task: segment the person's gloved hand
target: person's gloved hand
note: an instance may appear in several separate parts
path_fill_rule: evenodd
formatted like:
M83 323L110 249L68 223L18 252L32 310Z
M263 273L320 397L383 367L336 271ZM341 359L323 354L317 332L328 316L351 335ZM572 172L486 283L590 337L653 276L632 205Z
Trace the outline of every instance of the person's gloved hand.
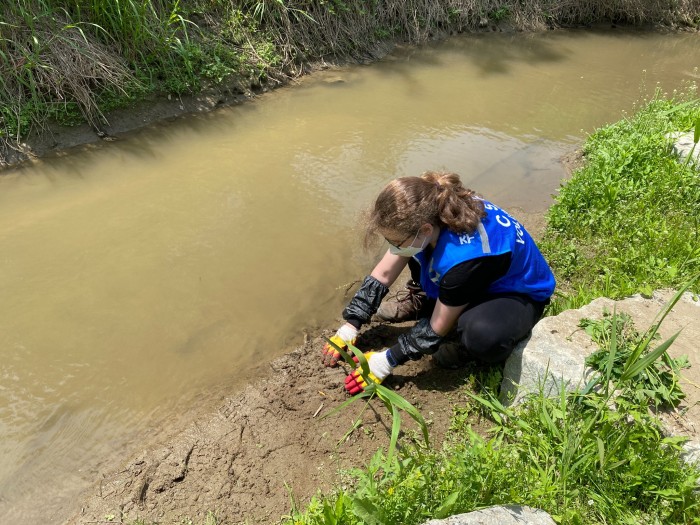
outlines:
M387 350L380 352L368 352L364 354L369 366L369 379L379 384L392 373L394 367L388 362L387 355ZM345 389L351 394L356 394L363 391L367 387L367 383L365 379L362 375L362 369L358 366L345 378ZM357 362L358 360L355 356L354 360Z
M330 338L331 341L344 350L348 352L348 343L354 345L359 330L352 325L347 323L339 328L335 335ZM327 342L326 342L322 349L322 361L325 367L335 367L341 358L341 354L337 349Z

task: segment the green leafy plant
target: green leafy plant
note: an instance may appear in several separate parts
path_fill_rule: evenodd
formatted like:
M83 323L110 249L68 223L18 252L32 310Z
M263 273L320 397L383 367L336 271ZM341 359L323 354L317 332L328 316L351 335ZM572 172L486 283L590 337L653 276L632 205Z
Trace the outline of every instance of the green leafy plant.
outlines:
M401 428L401 411L407 413L419 426L422 432L425 446L429 447L429 434L428 427L421 413L407 400L392 390L373 381L370 377L370 369L363 352L353 345L348 343L349 348L357 359L358 363L353 360L349 353L329 339L325 340L339 351L344 360L354 369L359 365L361 373L367 384L363 391L343 403L328 415L336 413L352 403L364 399L370 400L376 397L384 404L392 418L392 422L387 461L391 461L395 452L398 439Z
M580 325L591 337L601 348L586 359L586 364L599 371L604 372L606 380L618 384L627 370L632 367L627 363L640 346L644 347L638 359L648 355L650 350L644 334L640 334L634 329L632 319L628 314L604 311L603 318L598 320L582 319ZM630 396L639 403L648 402L656 408L676 407L685 397L678 381L680 370L690 365L685 357L674 359L665 352L652 365L645 367L637 373L637 382L634 389L626 388L620 395Z
M617 316L613 315L611 322L608 356L604 364L606 381L604 391L610 395L611 384L618 390L629 389L635 390L640 388L636 381L640 375L645 372L656 363L659 358L664 359L664 364L670 369L672 383L677 383L676 377L680 369L678 364L668 356L667 350L679 335L680 331L675 334L652 350L650 348L651 343L655 338L662 323L685 292L700 280L700 272L694 276L681 287L659 313L657 318L638 341L631 347L631 351L625 357L623 366L618 375L612 375L619 351L618 339ZM593 385L598 379L592 379ZM585 391L590 391L589 386Z

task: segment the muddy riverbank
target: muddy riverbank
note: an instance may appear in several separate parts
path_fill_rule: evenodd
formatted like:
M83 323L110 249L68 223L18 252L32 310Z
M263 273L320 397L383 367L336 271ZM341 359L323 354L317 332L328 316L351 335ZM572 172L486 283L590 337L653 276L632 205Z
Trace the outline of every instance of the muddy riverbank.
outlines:
M98 129L86 123L73 126L63 126L56 123L49 123L45 130L33 134L20 144L0 143L0 175L9 168L18 166L25 162L41 158L49 159L69 154L82 146L99 147L118 140L121 135L155 125L166 125L176 119L209 112L218 108L242 103L253 100L255 96L279 85L271 84L254 91L244 92L234 86L211 89L194 96L173 96L155 97L139 102L132 107L115 110L106 115L106 122Z

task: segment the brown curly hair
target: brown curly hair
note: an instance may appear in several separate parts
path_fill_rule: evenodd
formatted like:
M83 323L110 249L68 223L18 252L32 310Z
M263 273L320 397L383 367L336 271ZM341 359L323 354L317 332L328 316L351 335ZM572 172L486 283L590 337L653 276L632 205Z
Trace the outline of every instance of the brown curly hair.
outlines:
M419 177L403 177L392 180L379 194L372 210L368 213L365 241L367 245L379 230L391 230L401 233L409 234L417 231L423 224L430 223L457 233L473 233L481 219L486 216L483 203L474 191L463 186L458 175L450 172L427 171Z

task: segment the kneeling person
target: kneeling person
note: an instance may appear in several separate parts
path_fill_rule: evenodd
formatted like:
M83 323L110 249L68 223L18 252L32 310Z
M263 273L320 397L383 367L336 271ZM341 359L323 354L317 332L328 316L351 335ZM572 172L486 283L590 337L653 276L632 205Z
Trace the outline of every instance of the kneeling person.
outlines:
M463 186L458 175L451 173L428 172L419 177L403 177L391 181L377 197L369 221L367 235L380 234L391 246L372 271L343 312L346 322L330 340L347 349L347 342L354 343L360 328L376 314L384 320L401 321L413 316L419 321L391 347L383 351L366 353L372 380L380 383L400 364L431 354L439 366L455 368L471 360L493 363L505 360L541 317L555 287L554 275L534 242L522 225L504 211ZM381 304L389 289L408 264L413 278L396 300ZM357 368L346 379L346 389L352 394L362 391L366 384ZM339 353L327 343L322 350L325 366L336 366ZM456 325L460 345L440 345Z

